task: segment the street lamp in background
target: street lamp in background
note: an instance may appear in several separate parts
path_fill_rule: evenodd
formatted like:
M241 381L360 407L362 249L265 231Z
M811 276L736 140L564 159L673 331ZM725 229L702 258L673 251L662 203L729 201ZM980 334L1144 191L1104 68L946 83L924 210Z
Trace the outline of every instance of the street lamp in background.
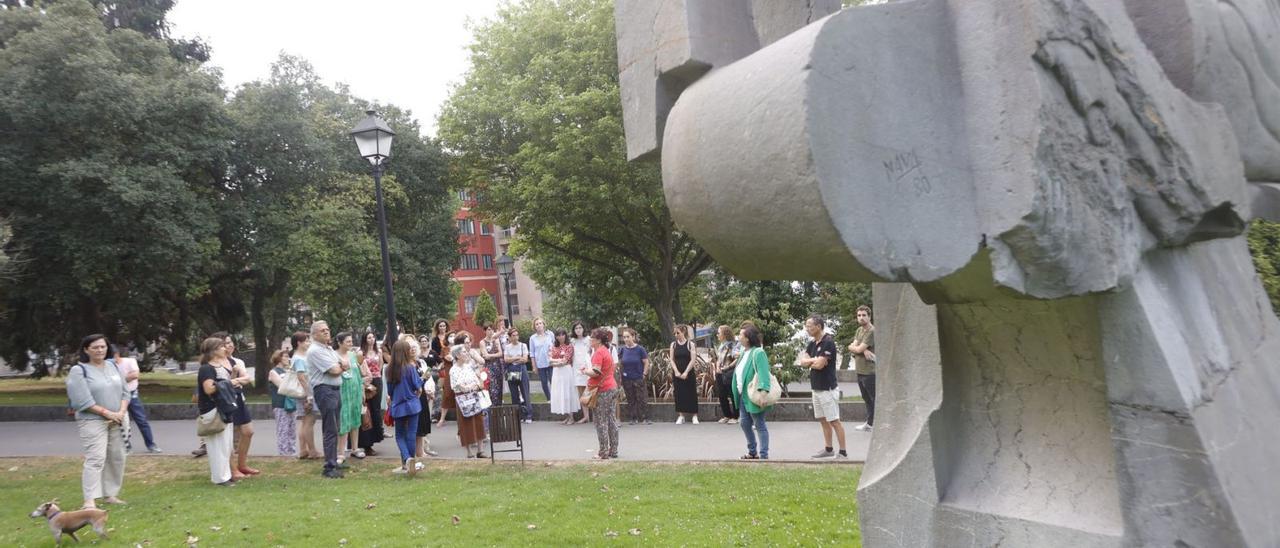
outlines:
M514 260L505 253L495 261L495 265L503 281L503 292L505 296L508 322L508 328L514 327L515 323L512 311L509 278L513 272Z
M375 185L375 190L385 294L387 319L386 344L389 349L398 337L398 329L395 312L387 235L387 229L382 189L380 181L385 169L385 161L389 159L392 139L395 134L374 110L366 110L366 117L355 126L350 133L354 140L362 157L370 162Z

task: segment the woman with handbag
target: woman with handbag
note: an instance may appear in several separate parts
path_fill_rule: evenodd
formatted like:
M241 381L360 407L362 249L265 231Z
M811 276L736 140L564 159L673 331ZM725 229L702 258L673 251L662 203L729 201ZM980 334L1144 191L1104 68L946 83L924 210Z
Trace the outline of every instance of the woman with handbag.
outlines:
M233 428L223 420L216 396L226 398L229 394L220 394L219 382L222 381L224 386L234 387L238 382L227 360L225 338L211 337L203 341L200 348L202 356L197 378L199 388L197 405L199 414L197 429L207 449L212 484L231 487L234 483L230 459L233 447ZM217 423L221 423L220 430Z
M763 349L761 332L753 325L748 325L739 330L738 341L742 349L741 357L734 371L733 396L739 411L739 422L747 441L747 454L741 457L743 460L768 459L769 445L769 436L764 414L771 405L769 400L772 396L776 402L776 381L772 378L768 359ZM757 432L759 436L759 447L756 438ZM762 399L760 392L766 394Z
M418 423L423 418L430 423L429 411L422 417L425 410L419 398L422 388L422 380L418 373L410 341L402 339L393 344L391 352L391 361L387 368L385 377L388 385L388 414L393 418L394 434L402 465L392 472L413 475L424 466L415 459L415 443L414 438L418 430Z
M618 424L615 409L619 391L615 377L615 364L609 346L612 336L611 332L602 328L597 328L591 332L591 346L593 351L590 362L591 366L587 371L589 379L587 388L582 398L583 408L595 408L594 421L600 449L594 458L599 461L618 457Z
M470 345L471 337L467 331L460 331L456 336L451 352L453 365L449 373L449 377L457 408L457 417L458 435L461 445L466 448L468 458L485 458L480 442L485 438L484 419L484 412L489 406L488 394L484 387L484 380L488 374L482 367L483 359Z
M82 488L85 508L96 508L96 499L105 495L105 503L124 504L117 496L122 486L126 459L122 429L131 395L124 377L116 367L114 361L106 359L110 346L104 335L94 334L84 338L81 343L79 361L67 375L66 385L70 408L74 410L80 439L84 447L85 456L82 475Z
M297 407L295 399L279 392L288 379L296 380L296 376L291 374L286 365L288 354L282 350L276 350L271 357L272 369L269 373L268 384L273 414L275 419L277 450L279 456L295 456L297 452L297 441L295 412Z

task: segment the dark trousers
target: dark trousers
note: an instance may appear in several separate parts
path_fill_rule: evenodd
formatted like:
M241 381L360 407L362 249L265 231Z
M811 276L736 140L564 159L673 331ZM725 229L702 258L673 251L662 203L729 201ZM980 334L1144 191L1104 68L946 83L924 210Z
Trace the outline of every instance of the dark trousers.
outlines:
M732 391L732 384L734 373L733 369L722 373L716 373L715 378L716 390L723 418L737 419L739 415L736 404L733 400Z
M646 381L642 378L640 379L623 379L622 383L625 394L627 400L628 420L634 422L644 421L649 419L648 413Z
M549 367L536 369L540 380L541 386L547 401L551 401L550 390L553 368Z
M876 382L876 377L874 374L868 375L857 374L857 379L858 385L867 410L867 418L866 423L870 426L874 425L875 396Z
M155 447L154 437L148 421L146 411L136 392L135 391L128 405L127 409L131 422L137 425L144 439L146 447L149 449Z
M335 469L337 465L337 445L341 405L340 389L336 386L328 385L316 385L313 390L316 405L321 414L321 421L323 437L323 450L325 458L324 470L328 471Z
M504 378L514 373L520 374L520 380L507 380L511 398L511 404L520 406L523 419L528 420L532 420L532 410L531 403L529 399L530 387L530 381L527 369L524 364L507 364L505 371Z

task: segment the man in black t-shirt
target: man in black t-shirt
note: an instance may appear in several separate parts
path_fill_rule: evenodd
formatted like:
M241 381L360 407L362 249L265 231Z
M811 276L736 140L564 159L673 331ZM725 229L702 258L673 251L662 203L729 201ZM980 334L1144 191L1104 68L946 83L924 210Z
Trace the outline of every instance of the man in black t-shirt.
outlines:
M840 397L836 372L837 361L836 348L833 337L825 332L825 319L819 315L814 315L805 320L805 330L812 339L799 361L800 365L809 369L814 413L821 425L825 444L824 449L813 456L813 458L830 458L843 459L847 458L845 432L840 420ZM832 439L833 431L838 442L839 453L833 452Z

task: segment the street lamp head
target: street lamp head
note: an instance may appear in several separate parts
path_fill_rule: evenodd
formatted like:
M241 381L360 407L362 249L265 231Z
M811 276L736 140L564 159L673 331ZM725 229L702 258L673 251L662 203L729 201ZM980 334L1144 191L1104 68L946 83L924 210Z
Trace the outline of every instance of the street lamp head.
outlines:
M354 139L361 155L375 166L381 165L390 155L392 139L395 133L377 114L375 110L366 110L367 116L354 127L350 133Z
M500 275L505 276L510 275L513 271L514 260L511 257L504 253L495 262L496 267Z

